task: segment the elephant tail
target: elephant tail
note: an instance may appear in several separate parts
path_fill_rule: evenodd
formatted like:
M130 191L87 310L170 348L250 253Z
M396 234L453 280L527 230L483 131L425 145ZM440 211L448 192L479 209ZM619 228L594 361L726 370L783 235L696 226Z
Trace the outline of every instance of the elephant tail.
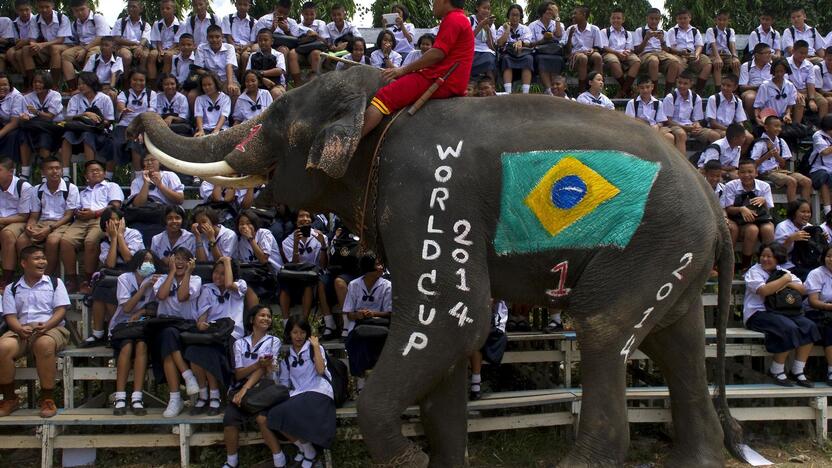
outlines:
M741 425L731 415L727 400L725 387L726 375L726 332L729 315L734 269L734 255L731 237L726 224L721 218L718 220L720 228L717 257L718 279L718 303L717 354L717 365L716 376L718 389L715 398L715 405L722 427L724 435L724 444L732 456L741 460L745 460L741 447L743 443L743 433Z

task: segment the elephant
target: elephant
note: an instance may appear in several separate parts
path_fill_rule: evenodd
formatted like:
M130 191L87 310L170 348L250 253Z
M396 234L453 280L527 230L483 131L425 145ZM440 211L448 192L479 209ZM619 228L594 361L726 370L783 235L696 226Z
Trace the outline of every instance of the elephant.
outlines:
M394 314L386 346L357 403L359 427L376 466L464 466L467 440L467 357L482 345L490 328L490 298L558 307L572 317L582 352L582 408L574 448L559 461L561 466L621 466L630 443L625 396L627 356L639 348L659 365L669 387L675 431L669 466L723 466L723 442L735 456L742 431L728 411L724 390L724 349L733 265L733 248L722 212L704 178L653 129L627 116L542 95L520 95L432 100L414 115L399 112L362 139L361 132L365 107L383 83L378 70L356 67L326 74L285 94L255 119L215 135L193 139L174 135L157 114L144 113L129 126L129 136L142 135L149 151L169 168L221 184L242 187L268 183L257 204L280 202L320 212L335 212L365 245L381 253L394 281ZM702 287L715 265L718 269L719 353L718 394L714 404L707 385ZM429 448L426 452L402 435L400 415L409 405L418 404Z

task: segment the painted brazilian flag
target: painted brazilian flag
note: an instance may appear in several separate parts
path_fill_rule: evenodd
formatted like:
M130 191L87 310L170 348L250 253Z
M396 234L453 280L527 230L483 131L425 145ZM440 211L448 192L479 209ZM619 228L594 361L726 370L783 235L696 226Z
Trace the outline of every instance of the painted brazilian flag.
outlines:
M522 153L504 153L501 158L503 174L500 217L494 241L495 249L498 254L539 252L544 250L562 248L582 248L587 249L603 246L626 247L641 222L647 198L659 171L660 164L643 160L619 151L537 151Z

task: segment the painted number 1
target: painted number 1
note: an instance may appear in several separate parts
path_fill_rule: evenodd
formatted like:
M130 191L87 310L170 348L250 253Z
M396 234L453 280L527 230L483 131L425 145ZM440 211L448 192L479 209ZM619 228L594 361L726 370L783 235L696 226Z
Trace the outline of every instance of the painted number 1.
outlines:
M558 298L566 296L570 293L571 289L565 287L568 269L568 261L564 261L559 263L552 268L551 273L559 273L559 277L557 289L551 289L546 291L546 294L554 298Z

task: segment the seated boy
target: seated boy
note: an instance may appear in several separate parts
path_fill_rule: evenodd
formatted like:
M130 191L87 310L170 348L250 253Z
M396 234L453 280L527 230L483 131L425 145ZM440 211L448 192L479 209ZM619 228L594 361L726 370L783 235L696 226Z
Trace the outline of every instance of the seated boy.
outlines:
M750 154L751 159L755 161L760 179L773 182L776 187L786 187L787 198L789 202L796 200L798 188L802 199L810 200L812 192L812 184L811 179L797 172L786 170L787 160L793 158L788 145L779 136L782 129L782 121L775 115L770 115L765 118L764 125L765 131L762 136L753 143Z
M665 31L658 28L661 20L661 11L656 8L652 8L648 10L646 26L637 28L634 33L634 46L636 53L640 56L642 70L647 72L650 79L653 83L653 87L658 91L659 72L665 74L666 89L670 90L674 87L677 76L681 71L682 65L679 58L669 52L665 40Z
M806 24L806 15L805 10L802 6L793 7L790 13L790 17L791 25L783 31L782 38L782 42L783 56L788 57L793 53L794 44L799 40L803 40L807 42L808 46L808 60L814 64L820 63L824 56L824 40L820 33L814 28Z
M718 160L722 167L724 179L732 180L738 177L737 173L739 160L741 155L741 146L745 138L745 130L743 126L739 124L730 124L727 129L725 137L718 140L708 146L700 153L700 157L697 166L701 168L710 160Z
M618 97L631 97L633 92L632 86L637 76L641 66L641 61L634 51L633 38L632 34L628 32L624 26L625 15L622 8L616 6L611 13L610 20L611 26L602 31L605 46L603 58L604 65L608 68L609 72L619 83L619 90ZM626 78L624 73L626 70Z
M34 355L40 387L39 416L43 418L53 417L57 412L54 393L57 370L56 356L69 342L69 332L65 327L64 316L70 303L66 288L61 280L44 274L48 262L42 247L30 246L22 250L20 264L23 270L23 276L7 286L2 297L4 319L9 329L0 338L0 391L3 395L0 405L0 417L9 415L19 407L19 401L14 392L15 360L30 352Z
M145 21L142 16L143 8L141 0L127 0L127 15L117 20L112 31L112 36L115 40L118 54L125 66L127 76L134 66L139 69L146 70L150 46L150 31L153 23Z
M317 9L315 2L308 1L303 3L301 11L302 18L297 27L303 32L302 43L320 41L325 44L329 38L326 25L322 20L316 19ZM317 49L306 52L302 51L297 51L301 48L296 48L289 52L287 65L289 72L292 77L294 83L299 84L303 83L300 71L301 58L310 65L309 80L314 79L316 75L320 61L321 50Z
M206 69L217 74L221 81L221 85L222 91L229 95L232 101L232 105L240 93L240 88L235 75L237 64L234 47L230 44L223 42L222 31L221 27L217 25L208 26L208 43L198 45L195 65Z
M16 251L14 247L16 240L23 232L25 228L25 223L29 215L31 207L32 187L27 181L15 176L15 163L10 159L5 157L0 160L0 254L2 254L2 278L0 278L0 289L9 283L13 278L16 266Z
M194 38L197 47L209 43L208 30L211 26L216 26L220 27L222 37L222 22L216 14L208 12L209 0L195 0L192 2L193 8L192 13L186 17L182 26L182 33L190 33Z
M291 0L278 0L272 13L265 15L259 19L255 27L257 31L265 28L271 30L274 34L284 36L290 36L297 38L303 35L303 33L295 20L289 17L291 8ZM286 45L278 44L277 51L284 55L284 61L288 61L289 49Z
M832 44L825 49L824 61L814 66L816 92L822 95L827 100L827 109L831 103L832 105L832 74L829 73L832 72Z
M671 144L675 144L675 139L673 134L666 128L661 125L668 120L663 110L661 102L652 95L653 91L653 83L650 78L642 76L638 80L636 85L638 94L636 98L628 101L625 110L626 115L636 118L644 122L661 133Z
M74 92L77 88L77 79L76 68L81 68L89 56L98 52L101 38L110 34L110 27L103 15L91 12L87 0L71 0L70 4L74 20L72 24L72 38L75 44L64 50L61 55L63 73L70 92Z
M753 48L753 59L741 65L740 70L739 83L739 87L743 103L743 107L746 115L753 115L753 107L758 89L763 82L771 79L771 72L772 50L768 44L760 43Z
M193 109L196 98L200 92L200 87L198 82L188 81L191 76L191 65L196 66L197 51L193 37L190 33L184 33L179 38L178 45L178 53L174 55L171 61L171 74L175 76L183 92L187 96L189 109Z
M798 93L797 99L799 106L795 110L794 121L801 124L804 111L807 106L812 112L816 112L821 120L826 114L828 110L828 104L826 98L817 91L816 87L814 67L807 57L809 48L808 43L803 40L799 40L794 43L791 56L786 59L791 69L791 74L789 78L796 88Z
M739 163L738 174L739 178L726 183L721 202L729 217L737 222L742 239L742 254L740 266L741 270L745 270L751 266L753 252L758 239L763 243L769 243L774 241L774 224L770 221L756 221L757 215L753 207L765 207L771 210L774 206L770 187L766 182L756 179L757 173L755 161L749 159L742 159ZM740 204L740 196L748 192L754 192L755 197L749 200L746 205ZM734 243L739 239L733 239Z
M251 52L252 43L256 41L255 36L257 30L255 26L256 20L248 14L253 0L235 0L234 4L236 8L236 12L223 17L222 28L226 42L234 47L238 68L242 68L247 61L248 56Z
M699 30L691 25L691 13L686 9L680 9L675 16L677 23L674 27L669 29L666 34L666 43L670 52L678 57L681 63L682 70L687 69L698 75L695 88L698 93L703 92L708 79L711 74L712 66L711 61L707 54L703 54L704 40Z
M13 21L14 44L6 52L5 57L12 70L18 73L24 73L25 67L24 67L22 51L24 47L37 40L39 34L36 21L37 17L32 15L32 0L15 0L15 9L17 16ZM25 90L31 89L31 83L28 82L23 84Z
M22 48L24 71L27 82L31 83L36 65L45 68L49 68L52 75L54 85L58 86L62 73L62 54L71 40L72 34L70 22L66 15L54 10L54 0L37 0L38 12L36 28L37 32L37 40Z
M705 51L710 56L713 66L712 70L715 87L721 87L721 79L723 71L729 71L735 75L739 75L740 62L736 48L736 35L733 29L729 27L730 19L730 13L726 10L720 10L715 17L715 26L707 29L705 37Z
M477 80L476 85L477 97L489 97L497 95L496 91L496 87L493 79L487 76L483 76Z
M603 50L604 45L600 30L598 27L587 22L590 11L587 6L578 6L573 10L572 17L573 24L567 28L562 40L565 55L569 57L570 70L577 71L579 83L579 88L581 92L587 89L587 77L589 70L599 71L603 69L603 60L599 50Z
M268 89L275 100L279 98L286 92L285 83L285 66L284 56L272 48L273 40L273 36L271 30L264 28L259 31L257 35L258 50L250 55L246 66L246 70L252 69L260 72L264 85Z
M832 198L829 194L832 187L832 154L832 114L828 114L820 121L820 129L815 132L812 137L813 143L812 152L808 156L811 167L810 174L813 184L813 188L819 192L823 209L824 216L828 216L832 209Z
M735 93L737 86L737 77L731 73L723 77L720 92L713 95L708 98L705 115L711 132L718 138L724 137L728 126L733 123L744 124L748 119L739 97ZM743 152L745 152L753 141L753 136L750 132L746 131L746 139L742 146Z
M760 25L752 31L749 35L747 47L748 51L754 51L758 44L765 44L769 46L774 56L781 56L782 47L781 36L779 32L773 28L774 17L772 13L764 10L759 17Z
M353 38L362 37L357 27L356 27L346 20L346 8L341 4L336 4L331 7L330 12L331 22L326 25L328 41L331 51L335 52L346 50L348 45L351 43Z
M121 57L114 54L115 39L110 36L104 36L101 40L100 52L90 55L82 71L90 72L94 72L98 77L101 87L101 91L114 100L117 94L118 84L120 77L124 71L124 65Z
M670 132L674 137L674 143L682 155L686 155L686 144L689 135L702 143L710 143L720 138L715 132L702 126L701 122L704 118L702 98L691 90L695 76L689 71L685 71L678 77L676 90L667 94L663 101L663 110L667 118L665 125L670 128Z
M575 100L568 95L568 84L565 76L561 75L556 75L553 79L551 91L552 96L561 98L569 100Z
M163 63L163 69L166 73L170 73L172 60L173 56L179 52L177 44L181 35L185 32L176 16L176 8L174 0L161 0L159 8L162 18L152 26L150 34L150 39L152 47L149 53L147 62L148 70L148 78L150 82L154 82L158 76L159 64Z

